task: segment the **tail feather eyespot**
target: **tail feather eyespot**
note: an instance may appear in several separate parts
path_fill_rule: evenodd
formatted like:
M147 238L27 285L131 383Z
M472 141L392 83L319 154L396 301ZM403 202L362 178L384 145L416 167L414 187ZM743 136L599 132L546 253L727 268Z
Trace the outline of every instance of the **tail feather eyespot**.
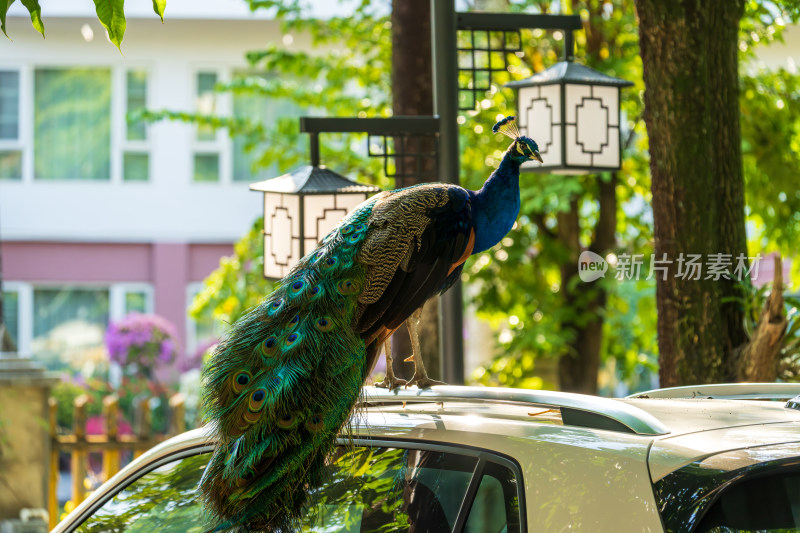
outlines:
M350 295L358 293L360 290L360 284L356 280L348 279L340 280L337 284L337 292L343 295Z
M315 323L316 329L322 332L328 332L333 329L334 323L329 317L325 316L318 319Z
M255 424L258 420L260 416L261 412L250 412L248 409L242 416L244 421L249 425Z
M332 268L336 265L338 261L336 257L329 257L323 261L322 266L323 270L328 270Z
M353 232L355 228L352 224L348 224L344 226L341 228L340 233L344 236L348 235Z
M252 392L248 400L248 410L253 413L259 412L263 407L265 403L267 396L267 390L261 387Z
M296 426L298 422L298 417L291 413L287 413L277 418L276 423L279 427L285 429L290 429Z
M289 290L291 295L295 297L301 295L303 291L306 284L303 280L297 280L292 283Z
M320 413L315 413L307 420L305 424L307 429L312 433L316 433L321 430L325 428L324 421L324 416Z
M289 329L294 329L300 322L300 316L299 314L295 314L290 321L286 324L286 328Z
M294 332L287 336L287 337L285 341L285 345L288 349L288 347L292 347L294 345L301 339L301 335L298 332Z
M244 389L250 382L252 378L252 374L245 370L243 370L233 375L231 379L231 386L234 393L237 394L241 393Z
M278 348L278 340L276 336L272 335L263 341L260 346L261 351L262 355L267 356L273 355L277 352Z
M279 312L282 307L284 302L282 298L279 298L271 303L268 307L268 316L272 316L278 312Z

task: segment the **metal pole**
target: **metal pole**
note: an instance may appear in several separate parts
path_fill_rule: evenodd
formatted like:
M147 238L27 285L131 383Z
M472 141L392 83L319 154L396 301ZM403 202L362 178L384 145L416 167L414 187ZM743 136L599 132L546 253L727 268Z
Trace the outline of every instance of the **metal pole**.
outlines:
M318 137L318 133L313 132L309 134L310 154L310 159L311 165L316 167L320 165L319 141Z
M458 78L455 0L431 0L431 20L433 67L434 113L440 120L439 158L438 165L440 181L459 184L460 163L458 113ZM452 384L464 384L463 329L463 304L461 283L457 282L440 300L440 348L442 359L442 375L445 382Z

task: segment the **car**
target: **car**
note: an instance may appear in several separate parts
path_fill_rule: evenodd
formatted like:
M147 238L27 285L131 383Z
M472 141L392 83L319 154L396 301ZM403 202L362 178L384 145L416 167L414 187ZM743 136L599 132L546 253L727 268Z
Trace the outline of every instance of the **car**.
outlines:
M327 467L329 474L320 486L309 488L309 502L302 517L301 530L331 532L565 532L569 531L718 533L736 531L800 531L800 397L800 384L732 384L660 389L620 399L548 391L456 386L386 390L365 386L362 400ZM195 490L214 445L202 427L168 440L133 461L77 507L54 529L54 533L114 531L139 532L205 532L204 510Z

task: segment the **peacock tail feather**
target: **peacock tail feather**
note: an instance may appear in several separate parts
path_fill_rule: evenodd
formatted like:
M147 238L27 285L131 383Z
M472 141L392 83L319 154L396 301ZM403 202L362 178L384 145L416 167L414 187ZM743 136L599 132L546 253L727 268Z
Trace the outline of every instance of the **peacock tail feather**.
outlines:
M356 332L354 325L365 280L365 267L355 259L367 233L367 222L374 202L368 200L332 231L315 251L303 258L264 301L234 324L226 337L218 346L204 372L204 408L217 442L217 447L201 480L200 489L219 530L234 529L245 523L247 530L289 531L305 501L305 487L314 483L342 427L346 423L357 400L368 370L365 341Z

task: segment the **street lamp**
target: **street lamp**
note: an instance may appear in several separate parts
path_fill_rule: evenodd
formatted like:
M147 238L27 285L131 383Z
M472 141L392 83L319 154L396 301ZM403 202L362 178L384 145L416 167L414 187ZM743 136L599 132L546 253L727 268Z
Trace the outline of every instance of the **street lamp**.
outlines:
M524 80L509 83L505 86L517 89L517 123L521 133L535 139L538 144L544 163L540 165L523 164L523 170L561 174L579 174L617 170L621 167L620 88L634 85L630 82L609 76L566 59Z
M264 276L275 281L288 274L296 262L306 254L316 248L320 240L336 226L338 222L371 194L381 190L377 187L358 183L319 165L317 160L311 165L301 167L281 176L252 184L249 189L264 193Z

